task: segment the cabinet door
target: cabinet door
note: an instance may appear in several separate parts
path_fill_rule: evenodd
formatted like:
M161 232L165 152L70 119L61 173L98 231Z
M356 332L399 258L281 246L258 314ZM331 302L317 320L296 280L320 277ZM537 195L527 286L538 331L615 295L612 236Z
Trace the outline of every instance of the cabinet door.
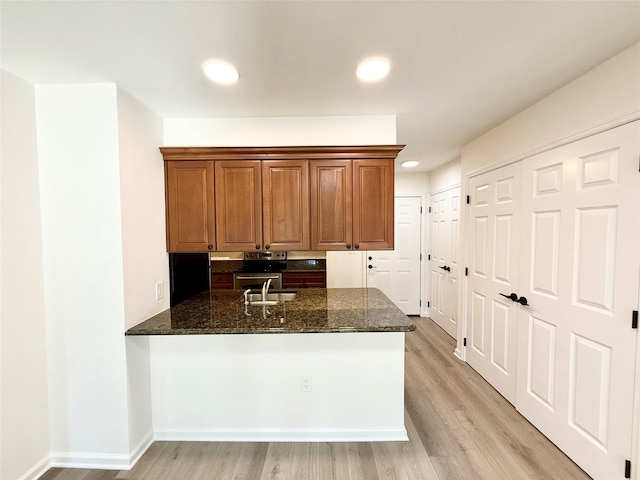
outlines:
M264 250L309 250L310 241L309 236L309 165L307 160L291 161L266 160L262 162L262 193Z
M293 272L291 273L283 273L282 278L283 288L326 288L326 277L324 272Z
M262 249L262 226L260 166L260 160L250 160L246 161L215 161L216 231L217 251L245 251Z
M393 249L394 229L394 160L353 160L353 241L355 249L368 250L376 250Z
M311 194L311 250L347 250L352 248L352 165L350 160L310 160Z
M213 192L214 170L212 161L169 161L165 163L166 193L167 239L167 252L206 252L214 249L215 230L214 225L214 196Z

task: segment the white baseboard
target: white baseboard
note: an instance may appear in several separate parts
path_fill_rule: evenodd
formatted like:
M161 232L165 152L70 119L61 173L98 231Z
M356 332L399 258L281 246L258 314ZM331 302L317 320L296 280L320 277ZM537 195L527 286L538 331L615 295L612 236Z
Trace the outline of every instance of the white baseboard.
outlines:
M261 429L222 430L216 429L154 429L154 440L163 441L216 441L239 442L367 442L390 441L409 441L405 427L396 429L364 430L315 430L279 429L275 430Z
M102 469L111 470L130 470L151 445L154 439L152 432L149 432L129 454L84 453L64 452L52 452L50 456L50 467L69 468Z
M51 466L50 460L50 456L46 455L26 472L21 476L20 476L18 480L35 480L39 478L47 472Z
M152 444L154 440L154 436L152 431L149 431L147 434L131 452L129 456L130 460L129 465L129 469L133 467L147 450Z

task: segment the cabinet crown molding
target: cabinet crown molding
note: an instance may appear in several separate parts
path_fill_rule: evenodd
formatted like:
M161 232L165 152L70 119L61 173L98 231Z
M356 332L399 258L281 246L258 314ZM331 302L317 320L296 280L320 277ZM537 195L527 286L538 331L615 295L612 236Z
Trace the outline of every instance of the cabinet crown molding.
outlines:
M358 146L280 146L258 147L159 147L165 161L187 160L251 160L322 159L395 159L405 145L362 145Z

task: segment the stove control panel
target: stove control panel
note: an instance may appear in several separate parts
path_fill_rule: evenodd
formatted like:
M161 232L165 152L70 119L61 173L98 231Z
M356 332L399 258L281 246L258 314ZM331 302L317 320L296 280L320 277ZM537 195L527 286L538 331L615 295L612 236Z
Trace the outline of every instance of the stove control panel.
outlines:
M283 251L278 251L274 252L244 252L244 260L273 260L282 261L287 259L287 252Z

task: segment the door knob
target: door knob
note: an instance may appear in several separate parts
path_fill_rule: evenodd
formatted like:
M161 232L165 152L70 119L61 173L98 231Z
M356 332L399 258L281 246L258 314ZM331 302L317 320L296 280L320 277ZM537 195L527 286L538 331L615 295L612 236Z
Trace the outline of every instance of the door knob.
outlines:
M374 266L370 264L369 263L368 268L371 269L377 268L377 266Z
M518 301L518 296L516 293L512 293L509 295L505 295L507 294L500 293L500 295L511 300L515 302ZM526 303L526 298L525 301Z
M372 260L372 256L370 256L369 255L368 260Z
M516 301L522 305L525 306L529 306L527 302L527 298L523 296L516 300Z
M450 267L446 266L440 266L439 268L444 270L446 271L450 271Z

